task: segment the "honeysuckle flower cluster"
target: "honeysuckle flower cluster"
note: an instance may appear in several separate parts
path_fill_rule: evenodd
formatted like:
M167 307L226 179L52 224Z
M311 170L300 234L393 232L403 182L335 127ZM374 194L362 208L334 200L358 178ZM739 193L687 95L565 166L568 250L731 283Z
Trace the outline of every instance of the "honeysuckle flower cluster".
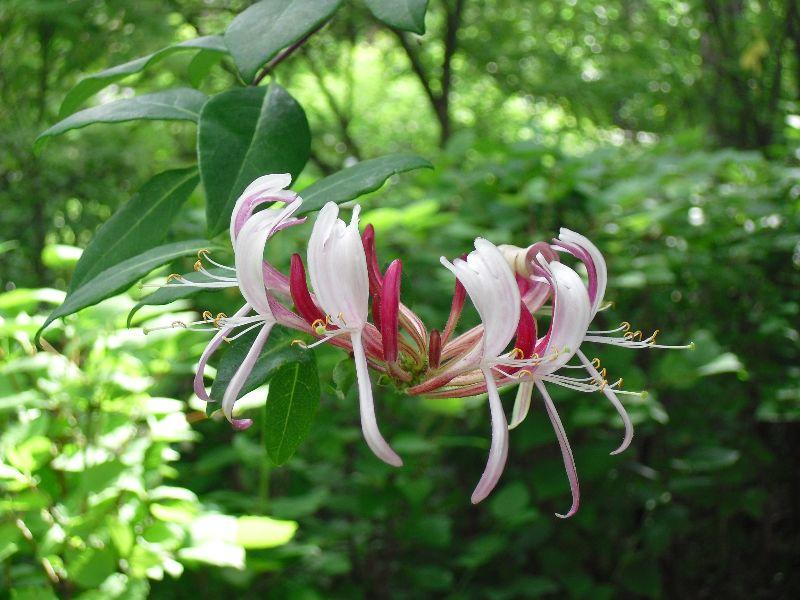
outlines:
M400 300L402 264L397 258L382 272L376 252L374 228L370 225L359 231L359 205L354 207L349 224L339 218L339 207L331 201L320 210L309 237L306 259L309 274L299 253L291 256L288 276L263 259L269 240L282 229L304 223L306 219L294 217L303 200L287 188L292 180L287 173L257 178L242 194L232 211L230 233L235 263L233 267L214 262L207 250L200 250L195 268L205 279L195 282L176 274L168 278L173 284L208 288L238 287L245 303L232 315L204 313L200 321L178 326L217 331L201 356L194 382L196 395L207 402L221 401L221 409L234 428L246 429L253 421L233 416L235 403L274 326L288 327L316 339L305 347L329 343L350 352L355 363L362 431L367 444L377 457L396 468L404 463L380 433L369 370L390 378L409 395L437 398L469 397L486 394L491 423L491 443L486 467L470 499L476 504L488 496L500 480L507 458L510 432L526 418L535 388L539 393L558 440L572 494L572 505L562 517L570 517L579 509L579 482L568 438L546 384L559 385L578 392L601 392L619 413L626 430L621 444L612 454L624 451L631 443L634 428L619 396L645 394L622 390L622 378L610 384L598 358L589 359L581 348L585 344L608 344L630 348L689 348L656 344L657 332L647 337L626 323L610 330L590 330L590 324L603 306L607 280L606 262L597 247L584 236L563 228L551 243L537 242L524 249L476 238L472 252L451 261L442 256L441 262L456 278L450 313L441 330L430 329ZM256 338L221 398L210 398L204 383L204 369L222 342L232 340L256 328ZM456 330L467 295L477 310L482 323L456 336ZM500 389L518 387L509 424L500 397ZM535 315L546 311L552 315L546 331L540 331ZM586 282L575 269L560 260L566 256L585 267ZM578 370L578 377L564 374Z

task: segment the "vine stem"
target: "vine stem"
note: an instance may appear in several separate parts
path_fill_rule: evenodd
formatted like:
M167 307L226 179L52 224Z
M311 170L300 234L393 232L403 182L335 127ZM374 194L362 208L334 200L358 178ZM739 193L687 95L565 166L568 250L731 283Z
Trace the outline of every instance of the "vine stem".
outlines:
M317 32L331 20L329 18L318 25L298 40L283 50L263 67L251 85L258 86L265 77L281 63L307 42L309 38Z

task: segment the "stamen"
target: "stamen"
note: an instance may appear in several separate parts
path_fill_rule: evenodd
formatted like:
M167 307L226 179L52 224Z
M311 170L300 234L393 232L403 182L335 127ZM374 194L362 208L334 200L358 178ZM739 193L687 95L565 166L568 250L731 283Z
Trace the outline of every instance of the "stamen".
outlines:
M183 278L182 275L176 273L172 273L167 277L166 282L169 283L174 280L180 281L184 279Z
M203 266L201 260L198 259L194 264L193 269L194 267L194 271L198 272L202 270L203 268Z
M213 320L214 327L221 328L220 321L225 318L227 318L226 314L222 312L219 312Z
M210 311L206 310L202 313L203 320L211 322L213 321L213 315Z
M596 357L594 358L593 358L591 362L592 366L596 369L599 369L601 364L600 358Z

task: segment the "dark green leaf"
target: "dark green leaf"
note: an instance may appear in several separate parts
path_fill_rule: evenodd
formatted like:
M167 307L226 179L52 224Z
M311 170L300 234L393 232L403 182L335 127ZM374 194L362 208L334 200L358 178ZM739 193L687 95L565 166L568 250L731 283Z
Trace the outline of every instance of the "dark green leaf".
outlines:
M231 90L212 97L204 107L200 116L198 139L199 167L207 198L207 221L209 234L213 236L227 228L235 200L253 180L264 174L289 172L295 178L308 160L310 148L310 133L304 110L280 85L272 84L268 87L253 87Z
M100 273L68 295L63 304L50 314L35 336L37 342L43 330L55 320L79 311L125 290L137 280L156 268L176 258L195 253L198 249L209 246L206 240L190 240L163 245L152 249L138 256L126 260Z
M319 378L314 361L286 363L276 371L270 381L265 418L267 454L274 464L280 465L289 460L308 433L320 399L320 391Z
M391 27L413 32L422 35L425 31L425 17L428 0L365 0L365 4L376 18Z
M175 215L196 186L198 181L197 168L172 170L158 174L141 187L110 219L99 228L78 262L69 286L69 291L74 291L82 283L115 264L139 254L161 243L165 237Z
M342 0L263 0L252 5L233 20L225 33L225 42L243 78L248 82L254 79L259 68L276 55L282 49L301 39L328 19L340 6Z
M289 333L276 328L272 332L266 346L262 351L242 389L241 395L248 393L267 382L278 368L287 363L298 362L306 363L313 360L313 355L307 350L302 349L291 343L296 338ZM257 332L253 331L232 342L230 347L222 357L217 368L217 374L211 388L210 397L216 401L207 404L207 415L218 409L225 390L229 382L244 359L247 352L254 342Z
M339 203L349 201L369 192L376 190L392 175L420 168L433 168L430 162L423 158L412 154L394 154L372 159L366 160L322 179L304 189L300 194L304 201L297 214L304 214L318 210L328 201Z
M114 82L140 71L171 54L182 51L200 49L207 53L223 54L228 52L222 36L206 36L179 43L160 50L152 54L104 70L81 79L68 93L63 100L59 113L61 119L72 113L87 99Z
M185 120L197 122L200 111L208 98L203 93L191 88L177 88L168 90L119 100L85 109L69 116L46 130L37 137L37 141L47 137L58 135L67 131L84 127L96 123L113 123L137 120Z
M177 282L170 282L147 296L138 302L131 310L127 319L127 326L130 327L134 316L143 306L159 306L169 304L177 300L190 297L202 291L209 292L217 291L225 288L205 288L183 285ZM201 273L192 271L183 275L182 278L194 282L206 282L210 279L205 275ZM207 270L212 274L218 276L228 276L233 272L218 268L212 268Z

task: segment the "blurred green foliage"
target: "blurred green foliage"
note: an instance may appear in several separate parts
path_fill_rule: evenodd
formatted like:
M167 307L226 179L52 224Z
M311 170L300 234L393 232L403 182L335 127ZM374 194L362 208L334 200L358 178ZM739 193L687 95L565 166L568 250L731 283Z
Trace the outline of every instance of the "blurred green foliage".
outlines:
M137 289L67 319L48 334L50 350L36 352L31 337L63 295L80 246L153 172L186 165L194 150L188 124L93 125L33 154L33 138L56 120L59 102L80 76L195 36L219 33L245 2L10 2L0 4L0 286L0 514L0 594L18 598L219 597L224 594L273 598L790 597L798 594L800 363L800 189L796 3L789 1L583 2L431 1L422 38L379 27L362 3L346 2L335 20L278 71L277 80L302 102L311 121L313 164L301 177L303 185L344 164L396 150L415 150L432 159L437 169L408 176L363 200L363 221L375 225L382 264L399 255L405 264L404 297L430 326L440 326L447 316L452 280L436 260L466 252L475 236L524 245L554 236L561 225L588 235L607 255L612 306L597 319L611 328L624 319L645 331L660 328L664 343L696 342L695 352L634 352L604 346L596 352L611 375L651 394L625 402L637 426L633 448L621 456L609 456L622 434L617 415L602 398L552 389L572 442L583 489L582 511L566 523L551 516L568 504L569 494L553 432L538 407L512 436L508 467L494 496L475 508L467 497L484 463L489 431L483 400L413 400L375 383L384 432L408 464L397 472L376 461L360 439L351 363L332 347L315 351L324 393L308 438L283 468L270 467L261 424L267 393L262 387L242 400L257 421L251 431L235 433L191 395L192 369L207 339L200 333L173 331L143 336L140 327L168 323L190 309L228 310L237 302L229 292L209 293L165 307L144 307L127 330L124 317L143 293ZM166 85L191 85L187 56L175 55L143 77L114 84L104 101ZM203 205L193 196L172 233L195 236L203 230ZM201 89L212 94L236 80L226 60L212 65ZM276 237L274 259L302 249L302 230ZM457 46L446 70L447 32L458 9ZM190 270L189 259L171 266L180 273Z

